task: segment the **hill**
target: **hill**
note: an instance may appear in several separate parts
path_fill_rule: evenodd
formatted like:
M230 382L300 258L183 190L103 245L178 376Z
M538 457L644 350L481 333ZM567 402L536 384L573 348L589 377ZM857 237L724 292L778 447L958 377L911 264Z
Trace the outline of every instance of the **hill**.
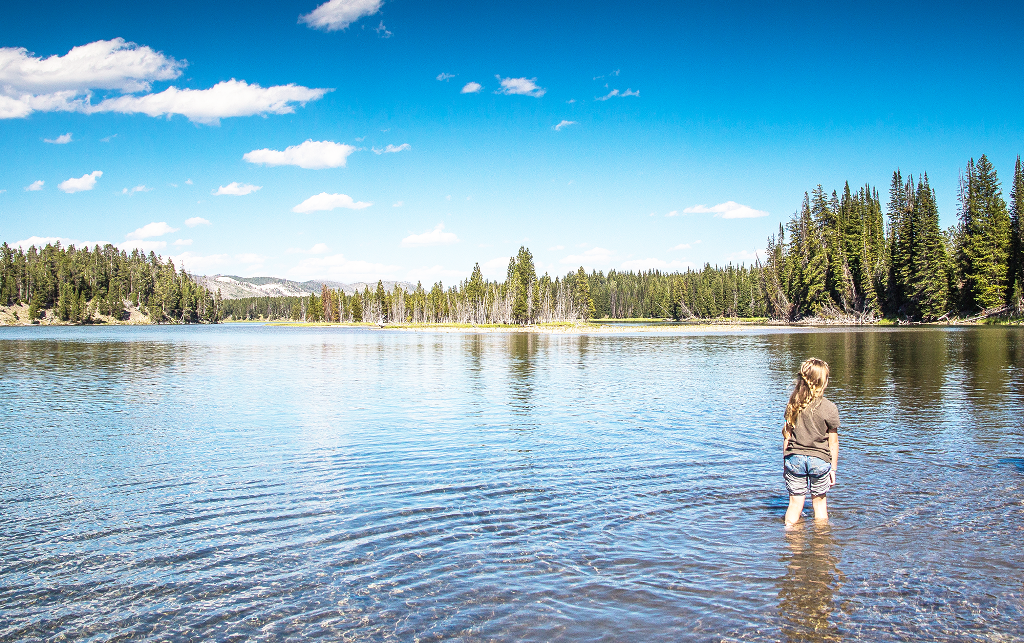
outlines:
M349 283L330 281L312 280L301 282L272 277L244 277L217 274L209 276L195 275L193 277L197 283L215 292L219 289L223 299L236 299L250 297L306 296L312 293L319 294L325 284L329 289L342 290L349 295L367 288L376 289L376 283L359 282ZM383 287L390 292L397 284L407 292L415 290L415 285L408 282L383 281Z

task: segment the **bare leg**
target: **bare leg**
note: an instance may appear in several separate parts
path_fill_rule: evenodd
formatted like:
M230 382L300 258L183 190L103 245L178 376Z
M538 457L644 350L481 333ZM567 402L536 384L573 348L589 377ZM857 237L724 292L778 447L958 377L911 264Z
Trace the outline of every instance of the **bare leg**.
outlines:
M805 495L790 495L790 501L785 516L785 523L787 527L794 526L799 519L805 502Z
M812 503L814 514L815 521L828 521L827 500L825 493L821 495L812 496Z

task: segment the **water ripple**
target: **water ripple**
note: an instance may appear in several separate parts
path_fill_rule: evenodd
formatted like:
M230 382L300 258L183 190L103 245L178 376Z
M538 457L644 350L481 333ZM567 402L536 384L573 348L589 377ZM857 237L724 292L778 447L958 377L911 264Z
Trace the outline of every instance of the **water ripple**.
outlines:
M1023 474L1024 333L1015 329L901 329L602 335L447 334L227 326L212 328L0 328L0 395L8 418L0 429L0 640L401 640L647 641L844 640L912 641L1016 640L1024 636L1020 578ZM795 367L812 353L831 362L834 376L829 393L843 417L839 484L830 495L830 525L780 529L787 498L780 479L780 416Z

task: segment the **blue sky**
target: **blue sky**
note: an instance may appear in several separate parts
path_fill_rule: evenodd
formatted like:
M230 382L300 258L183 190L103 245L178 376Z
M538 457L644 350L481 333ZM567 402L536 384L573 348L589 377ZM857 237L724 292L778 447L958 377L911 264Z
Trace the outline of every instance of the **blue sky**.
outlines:
M816 3L716 3L428 2L362 0L197 3L10 3L0 22L0 236L7 243L50 238L152 249L196 273L357 280L392 278L453 283L480 262L489 278L503 278L508 257L522 245L532 248L539 270L561 275L574 268L680 269L749 260L818 182L829 190L871 182L885 195L892 170L930 174L944 226L955 222L957 173L969 159L987 153L1006 183L1024 143L1024 68L1019 35L1024 16L1020 3L973 3L954 12L923 4L860 3L844 9Z

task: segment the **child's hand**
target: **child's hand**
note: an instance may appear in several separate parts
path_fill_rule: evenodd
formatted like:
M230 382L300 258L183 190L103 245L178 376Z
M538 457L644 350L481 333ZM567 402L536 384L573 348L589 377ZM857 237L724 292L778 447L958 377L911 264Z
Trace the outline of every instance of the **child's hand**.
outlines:
M831 469L829 473L830 483L830 487L835 485L836 483L836 473L834 468L832 469Z

